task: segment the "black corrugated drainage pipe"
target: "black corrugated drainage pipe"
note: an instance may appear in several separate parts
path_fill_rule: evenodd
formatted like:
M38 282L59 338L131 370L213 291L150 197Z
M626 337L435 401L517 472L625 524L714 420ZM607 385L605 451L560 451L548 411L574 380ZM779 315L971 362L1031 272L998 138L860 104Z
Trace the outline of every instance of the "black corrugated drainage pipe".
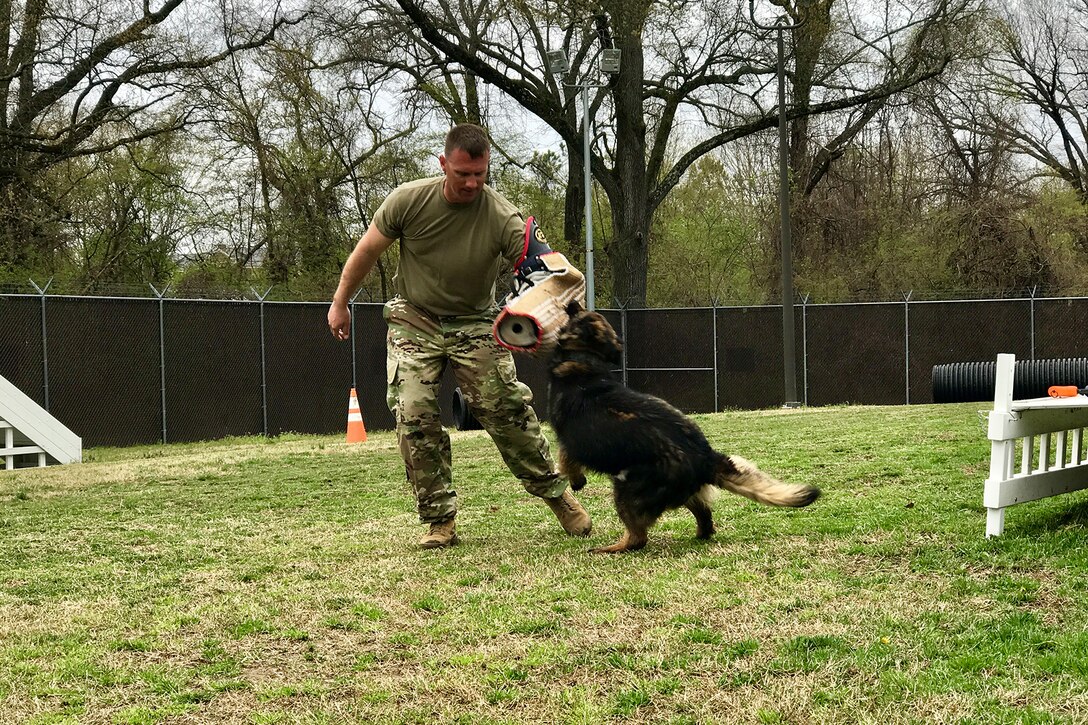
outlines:
M996 361L950 363L935 365L932 369L932 386L933 402L938 403L992 401L994 396ZM1062 359L1017 360L1015 365L1013 399L1048 397L1048 387L1054 385L1074 385L1078 387L1088 386L1088 358L1066 358Z
M474 416L471 409L460 388L456 387L454 391L453 404L453 416L455 425L458 430L479 430L483 427Z

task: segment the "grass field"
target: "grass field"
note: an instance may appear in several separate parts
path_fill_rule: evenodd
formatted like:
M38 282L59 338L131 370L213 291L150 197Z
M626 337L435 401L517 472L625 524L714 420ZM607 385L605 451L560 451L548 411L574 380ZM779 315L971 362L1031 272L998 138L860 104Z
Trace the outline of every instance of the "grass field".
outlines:
M426 552L414 546L422 534L391 433L373 433L364 445L347 446L338 438L301 436L89 451L81 465L0 473L0 723L1088 723L1088 497L1076 493L1009 509L1005 536L986 541L981 496L989 449L977 404L947 406L853 407L725 413L698 417L713 444L751 459L785 480L817 484L826 494L808 510L776 510L724 494L715 507L719 533L710 543L694 540L694 521L686 511L666 515L642 552L614 557L586 553L621 534L606 479L594 478L580 496L596 522L590 540L566 538L545 506L516 485L484 433L453 433L462 545Z

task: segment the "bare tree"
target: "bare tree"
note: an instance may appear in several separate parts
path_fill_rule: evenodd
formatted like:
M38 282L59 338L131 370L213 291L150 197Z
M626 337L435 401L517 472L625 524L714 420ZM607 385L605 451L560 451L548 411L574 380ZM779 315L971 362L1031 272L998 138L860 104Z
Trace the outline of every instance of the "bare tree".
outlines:
M173 102L185 92L190 71L209 67L242 51L267 44L282 25L293 22L275 10L270 17L242 21L247 9L224 2L218 6L193 0L164 0L161 5L69 0L0 0L0 235L0 264L25 265L37 250L56 244L48 223L62 216L43 181L43 172L67 159L101 153L186 126L192 108ZM223 28L218 38L215 27Z
M1018 151L1038 161L1075 190L1082 204L1088 205L1088 40L1088 0L1022 0L1015 3L1006 3L993 27L998 49L987 61L981 83L993 98L1014 100L1021 108L1016 116L1007 112L1007 105L996 106L977 123L991 135L1008 139ZM1088 234L1080 242L1088 248Z
M532 0L502 4L487 0L454 3L438 0L373 0L370 11L401 29L414 48L413 62L463 73L502 92L554 129L568 147L572 182L582 167L581 143L586 114L578 100L577 82L597 83L587 116L600 121L589 161L594 176L609 200L612 237L605 250L614 280L613 304L645 304L649 229L655 210L694 162L712 150L775 126L773 40L749 22L747 4L720 0L591 0L587 2ZM830 23L823 40L809 40L812 90L804 104L792 106L791 118L864 106L888 97L940 72L954 52L950 31L971 6L970 0L924 2L907 21L882 15L884 5L847 6L846 17L877 13L883 24ZM602 45L619 49L623 57L618 75L601 79L595 69ZM562 79L549 74L542 59L552 49L565 49L571 68ZM803 0L788 10L801 14L831 9L831 1ZM568 218L575 211L580 189L572 188L568 197Z
M302 285L304 293L334 284L340 267L353 246L360 219L364 229L376 199L396 185L397 170L411 153L403 144L416 127L415 108L381 109L382 88L394 71L374 64L356 68L328 55L321 23L295 30L251 58L236 57L203 72L203 96L208 118L201 130L214 154L208 169L236 199L244 188L251 190L250 229L214 235L212 248L227 251L241 268L259 265L265 282L279 286L281 291ZM379 262L378 278L384 295L391 283L384 262Z

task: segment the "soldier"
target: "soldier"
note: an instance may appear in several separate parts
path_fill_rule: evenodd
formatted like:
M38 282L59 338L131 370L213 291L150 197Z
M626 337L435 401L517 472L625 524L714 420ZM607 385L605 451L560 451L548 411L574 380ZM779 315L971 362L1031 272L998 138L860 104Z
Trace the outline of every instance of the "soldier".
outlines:
M426 549L456 544L456 494L452 487L450 438L440 422L437 389L445 365L451 365L459 385L478 420L493 439L506 464L528 492L544 499L569 535L588 536L592 527L589 515L568 489L568 481L558 473L531 403L530 388L517 380L513 357L493 340L492 326L498 310L494 297L499 274L514 267L524 248L525 220L511 203L486 183L490 152L490 142L483 127L465 123L452 127L439 160L443 175L405 183L389 194L346 262L328 314L328 325L337 340L348 339L350 327L349 301L384 250L400 239L400 257L395 279L396 294L382 310L389 329L387 340L387 402L395 417L400 450L416 497L420 520L430 528L419 544Z

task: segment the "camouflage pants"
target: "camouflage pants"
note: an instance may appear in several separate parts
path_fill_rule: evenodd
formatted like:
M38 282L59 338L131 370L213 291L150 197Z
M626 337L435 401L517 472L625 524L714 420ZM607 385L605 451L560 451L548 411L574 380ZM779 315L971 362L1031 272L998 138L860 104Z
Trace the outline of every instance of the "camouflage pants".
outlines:
M451 365L458 384L475 416L494 441L508 467L530 494L546 497L560 496L568 483L557 472L534 410L529 406L533 395L527 386L517 381L513 357L496 343L492 335L493 316L489 314L439 319L397 297L386 304L383 314L388 324L387 403L395 418L400 450L416 497L420 520L426 523L448 519L456 514L457 504L452 482L450 438L439 418L438 386L447 364Z

